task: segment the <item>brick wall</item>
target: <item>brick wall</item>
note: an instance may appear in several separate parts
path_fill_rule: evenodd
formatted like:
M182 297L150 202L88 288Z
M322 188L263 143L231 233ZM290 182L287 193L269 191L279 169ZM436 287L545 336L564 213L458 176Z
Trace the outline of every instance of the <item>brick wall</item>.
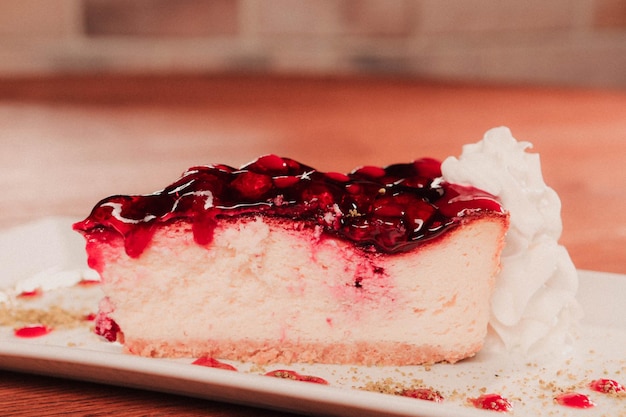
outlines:
M328 74L398 74L432 78L614 87L626 88L626 1L622 0L210 0L1 0L0 5L0 75L11 76L26 74L92 72L180 72L245 71Z

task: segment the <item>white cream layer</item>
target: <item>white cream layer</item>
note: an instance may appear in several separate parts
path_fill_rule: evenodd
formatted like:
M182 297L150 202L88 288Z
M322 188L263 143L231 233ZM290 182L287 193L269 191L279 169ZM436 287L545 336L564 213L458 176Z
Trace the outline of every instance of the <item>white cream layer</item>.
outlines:
M558 243L562 229L560 200L556 192L545 184L542 176L539 155L526 152L532 145L527 142L518 142L507 127L490 129L479 143L464 145L462 154L459 158L449 157L442 164L443 177L448 182L472 185L498 196L505 209L509 211L511 222L501 260L502 266L491 302L490 330L486 348L503 349L528 355L542 355L568 345L574 326L581 313L575 298L578 286L578 275L566 249Z

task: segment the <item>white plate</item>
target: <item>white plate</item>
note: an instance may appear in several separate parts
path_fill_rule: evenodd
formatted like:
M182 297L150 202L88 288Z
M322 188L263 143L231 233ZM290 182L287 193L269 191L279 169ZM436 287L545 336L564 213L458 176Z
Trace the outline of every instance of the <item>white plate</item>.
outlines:
M192 359L173 360L141 358L122 353L120 345L103 342L90 331L88 322L73 329L57 329L42 337L29 339L15 337L12 325L0 326L0 368L152 390L294 412L342 416L394 415L399 416L486 416L491 412L474 409L467 400L485 393L498 393L513 402L513 415L580 416L585 415L626 416L626 396L610 396L592 391L588 386L592 379L609 378L626 384L626 276L580 270L581 278L579 300L586 313L579 336L570 353L557 355L546 362L484 352L471 359L454 365L440 364L429 367L367 367L312 365L268 366L266 370L231 361L240 371L236 372L191 365ZM0 233L0 291L0 313L26 307L44 310L51 304L86 312L95 310L100 294L97 286L71 286L82 275L85 262L82 238L70 230L71 219L52 218ZM404 386L420 384L440 391L446 399L438 403L367 391L363 388L383 381ZM558 392L570 389L587 395L597 404L593 410L578 410L556 404L552 399ZM329 381L329 386L263 376L264 372L281 368L321 377ZM15 299L14 293L44 285L41 297Z

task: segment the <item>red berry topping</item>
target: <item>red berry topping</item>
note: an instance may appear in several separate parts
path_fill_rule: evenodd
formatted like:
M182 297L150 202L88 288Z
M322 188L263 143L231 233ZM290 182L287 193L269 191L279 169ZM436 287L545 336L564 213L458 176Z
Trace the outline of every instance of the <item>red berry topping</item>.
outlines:
M263 174L258 174L251 171L246 171L237 175L237 177L231 182L231 186L234 190L238 191L241 197L247 200L256 200L263 196L268 191L272 188L272 178Z
M255 161L245 167L248 170L260 173L264 173L270 175L285 175L288 171L288 166L284 159L278 156L274 155L266 155L259 158Z
M386 172L384 168L373 166L365 166L353 171L352 174L355 177L361 177L359 178L374 180L382 177L386 175Z
M347 175L342 173L332 172L328 172L325 174L328 179L338 182L342 183L346 183L350 181L350 177Z
M278 188L286 188L294 186L294 185L300 181L300 178L296 176L279 176L273 178L274 185Z
M441 177L440 162L427 158L404 164L391 165L385 168L366 166L345 174L332 172L324 173L290 159L272 155L266 155L239 169L223 165L196 166L186 171L180 179L159 192L142 196L113 196L101 201L84 221L75 224L74 229L88 234L90 240L105 240L111 237L110 232L124 236L127 255L138 258L150 242L157 224L180 220L192 223L195 241L200 244L210 244L219 217L254 214L292 219L323 226L325 233L351 241L365 248L373 247L382 252L391 253L407 251L427 240L438 236L461 221L462 217L479 212L503 214L503 210L494 196L475 188L445 183ZM98 257L90 256L90 263L98 267Z
M431 158L423 158L417 160L413 162L416 171L421 177L426 178L435 178L441 176L441 164L438 160Z

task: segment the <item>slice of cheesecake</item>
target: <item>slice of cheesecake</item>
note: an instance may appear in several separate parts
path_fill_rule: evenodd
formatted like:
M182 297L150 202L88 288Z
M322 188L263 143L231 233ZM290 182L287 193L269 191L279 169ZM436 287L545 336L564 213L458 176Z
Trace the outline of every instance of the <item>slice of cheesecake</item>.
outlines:
M263 363L317 362L321 363L402 365L457 361L476 354L486 337L491 298L509 218L495 197L483 191L442 181L439 161L427 159L385 167L362 167L348 174L321 172L290 159L268 155L240 168L217 165L190 168L177 182L154 194L139 196L112 196L98 203L88 218L73 227L85 235L90 266L100 273L104 295L96 322L96 331L107 339L121 341L128 352L155 357L207 356Z

